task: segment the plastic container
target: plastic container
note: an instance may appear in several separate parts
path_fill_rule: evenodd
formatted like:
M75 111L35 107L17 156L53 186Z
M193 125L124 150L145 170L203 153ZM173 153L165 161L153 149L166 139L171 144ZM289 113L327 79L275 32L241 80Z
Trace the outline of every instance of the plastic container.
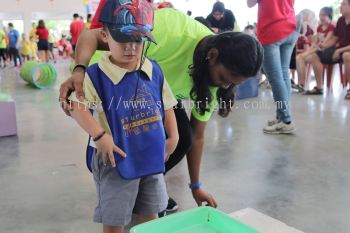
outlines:
M250 78L238 86L236 90L236 98L237 100L242 99L257 97L259 92L259 80L255 77L251 77L253 78Z
M259 233L259 232L243 224L223 213L213 208L209 207L201 207L175 214L146 223L133 227L130 231L130 233Z
M56 83L57 77L57 72L54 66L48 63L40 63L32 61L29 61L24 64L21 71L20 75L23 80L27 82L31 85L37 88L42 89L50 88Z

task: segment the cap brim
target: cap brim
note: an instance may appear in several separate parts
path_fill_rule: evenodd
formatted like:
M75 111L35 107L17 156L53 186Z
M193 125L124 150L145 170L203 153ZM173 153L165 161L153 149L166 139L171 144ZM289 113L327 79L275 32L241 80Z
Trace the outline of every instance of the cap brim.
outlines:
M137 42L143 42L148 41L152 42L156 44L156 42L153 36L150 31L146 31L134 33L133 32L127 33L121 32L121 30L120 28L116 28L115 25L108 25L108 29L110 34L114 40L120 43Z

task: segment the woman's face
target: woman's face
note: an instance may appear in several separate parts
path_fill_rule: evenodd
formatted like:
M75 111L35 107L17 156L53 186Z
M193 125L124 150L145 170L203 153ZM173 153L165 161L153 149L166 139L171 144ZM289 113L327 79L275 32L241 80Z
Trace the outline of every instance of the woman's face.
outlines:
M219 11L215 11L213 14L213 17L218 21L219 21L224 17L224 13Z
M321 11L319 16L320 20L320 22L322 25L330 23L331 20L330 19L328 16L329 15L327 15L322 11Z
M212 86L220 87L226 89L231 85L234 84L234 85L238 85L243 82L246 78L246 77L238 75L226 68L220 63L217 64L209 65L210 79L211 77L210 84Z
M222 88L227 89L231 84L238 85L243 82L247 78L245 77L237 74L228 69L222 64L218 61L219 51L215 48L211 48L207 55L208 66L210 75L209 85Z

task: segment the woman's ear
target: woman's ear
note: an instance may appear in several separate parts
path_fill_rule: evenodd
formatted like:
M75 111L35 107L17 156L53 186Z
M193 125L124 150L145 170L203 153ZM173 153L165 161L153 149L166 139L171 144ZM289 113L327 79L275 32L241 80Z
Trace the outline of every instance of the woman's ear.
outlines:
M106 29L101 29L100 32L101 38L104 43L108 43L108 31L107 33Z
M216 64L219 53L219 52L216 48L212 48L208 51L206 59L208 60L208 64L211 65L212 65Z

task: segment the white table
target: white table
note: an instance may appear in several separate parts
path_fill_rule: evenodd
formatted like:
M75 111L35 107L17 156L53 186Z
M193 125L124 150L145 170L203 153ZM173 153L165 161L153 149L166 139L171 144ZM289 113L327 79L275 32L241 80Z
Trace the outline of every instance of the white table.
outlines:
M291 227L280 221L259 212L253 209L249 208L248 208L229 214L232 218L233 218L261 232L262 233L305 233L301 231Z

